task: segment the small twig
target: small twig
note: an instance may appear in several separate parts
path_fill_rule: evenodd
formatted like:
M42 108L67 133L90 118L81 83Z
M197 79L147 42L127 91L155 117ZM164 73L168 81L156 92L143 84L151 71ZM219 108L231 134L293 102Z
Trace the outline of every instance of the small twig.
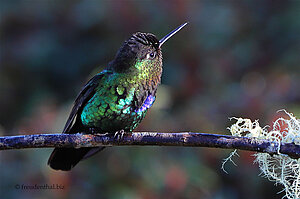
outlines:
M93 135L80 133L76 134L46 134L30 135L8 136L0 137L0 150L15 149L29 148L64 147L73 147L77 148L84 147L111 146L149 145L156 146L178 146L201 147L208 147L230 149L236 149L268 153L272 155L277 154L279 146L278 143L260 139L253 138L239 137L224 135L187 132L171 133L141 132L135 132L131 133L126 133L122 139L118 140L112 135L97 134ZM291 143L289 144L280 144L280 154L285 154L293 158L300 158L300 146Z

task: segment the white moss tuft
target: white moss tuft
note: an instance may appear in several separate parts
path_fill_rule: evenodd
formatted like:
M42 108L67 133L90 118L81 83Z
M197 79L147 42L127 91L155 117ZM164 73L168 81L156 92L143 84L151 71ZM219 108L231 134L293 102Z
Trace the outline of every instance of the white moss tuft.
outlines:
M275 184L281 184L284 186L284 190L286 194L285 197L291 199L300 198L300 159L293 159L283 154L274 155L272 156L266 153L255 153L256 158L255 161L258 164L263 176L270 180L275 182ZM272 130L268 132L266 127L260 127L257 119L254 123L250 119L236 118L230 118L238 121L229 128L232 135L242 137L253 137L261 139L265 139L273 141L278 142L278 144L285 143L294 143L300 146L300 120L297 120L292 114L287 112L283 110L287 115L289 119L279 118L274 122ZM222 163L222 168L224 168L224 164L228 161L232 161L232 154Z

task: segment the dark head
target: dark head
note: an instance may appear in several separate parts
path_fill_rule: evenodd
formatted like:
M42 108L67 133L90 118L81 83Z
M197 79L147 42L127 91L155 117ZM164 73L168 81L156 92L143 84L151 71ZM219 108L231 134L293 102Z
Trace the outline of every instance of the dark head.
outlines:
M116 72L121 73L132 73L130 72L137 73L145 73L161 70L162 64L162 56L161 47L163 43L176 33L188 23L185 23L177 28L160 40L153 34L149 33L142 33L138 32L133 34L129 39L125 41L119 50L114 60L110 63L110 67Z
M132 72L136 71L138 63L146 63L161 64L162 60L161 51L159 47L159 41L156 36L150 33L143 33L137 32L132 35L129 39L125 41L119 50L112 64L113 69L117 72L121 73Z

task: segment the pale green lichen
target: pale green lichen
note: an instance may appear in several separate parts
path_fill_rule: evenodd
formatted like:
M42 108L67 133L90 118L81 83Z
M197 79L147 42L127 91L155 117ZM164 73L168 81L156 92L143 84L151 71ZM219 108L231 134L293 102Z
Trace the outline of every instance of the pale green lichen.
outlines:
M256 153L254 156L256 157L255 162L258 163L262 175L271 181L275 181L275 184L279 184L283 185L285 193L286 193L284 197L291 199L300 198L300 159L293 159L286 155L280 154L278 148L278 154L272 156L267 153ZM237 118L230 118L238 121L229 128L230 131L233 136L246 137L253 137L261 139L265 139L279 143L292 143L300 145L300 120L284 110L289 119L279 118L274 122L273 127L271 131L267 131L266 127L261 128L257 120L253 122L249 119ZM229 161L233 162L232 157L236 154L236 150L229 157L225 159L222 165L223 171L225 163Z

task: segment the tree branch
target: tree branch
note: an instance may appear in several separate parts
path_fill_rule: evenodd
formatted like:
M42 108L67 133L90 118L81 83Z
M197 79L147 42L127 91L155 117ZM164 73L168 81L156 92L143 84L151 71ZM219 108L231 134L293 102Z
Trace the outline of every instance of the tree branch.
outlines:
M268 153L272 155L274 154L278 154L278 150L281 154L285 154L293 158L300 158L300 146L291 143L278 145L278 143L260 139L241 137L237 137L226 135L199 133L188 132L174 133L139 132L135 132L131 133L125 133L122 139L117 139L114 135L94 134L85 134L81 133L75 134L42 134L30 135L8 136L0 137L0 150L31 148L68 147L73 147L77 148L84 147L113 146L126 146L137 145L142 146L146 145L157 146L177 146L200 147L208 147L228 149L236 149L260 152Z

